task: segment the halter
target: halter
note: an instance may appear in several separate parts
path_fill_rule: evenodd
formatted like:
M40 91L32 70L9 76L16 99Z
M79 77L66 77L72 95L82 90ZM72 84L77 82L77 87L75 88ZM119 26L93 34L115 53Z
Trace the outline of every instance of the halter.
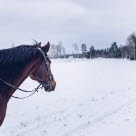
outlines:
M30 93L31 91L31 94L25 97L21 97L11 96L14 98L20 99L24 99L29 97L36 93L37 91L38 93L38 90L44 87L50 87L48 88L52 87L52 82L51 81L53 77L49 68L47 64L46 65L46 61L48 57L47 55L46 57L44 52L41 48L37 48L41 53L44 59L45 68L46 68L48 76L48 82L46 83L41 83L36 87L38 88L34 88L36 89L30 91L26 90L24 90L11 84L0 78L0 82L1 81L5 84L17 90L19 90L23 92L29 92Z

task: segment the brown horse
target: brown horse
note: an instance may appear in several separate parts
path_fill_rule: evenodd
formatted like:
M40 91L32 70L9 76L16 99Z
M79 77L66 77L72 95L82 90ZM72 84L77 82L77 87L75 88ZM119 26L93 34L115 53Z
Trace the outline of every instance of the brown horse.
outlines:
M9 100L12 96L13 94L16 90L23 82L29 75L30 77L30 78L39 82L45 90L49 92L54 90L56 85L56 83L51 72L50 68L51 62L47 55L48 49L49 51L50 46L49 41L46 46L41 47L41 43L37 43L34 45L23 45L9 49L0 50L0 96L0 126L1 126L4 120L6 114L7 104Z

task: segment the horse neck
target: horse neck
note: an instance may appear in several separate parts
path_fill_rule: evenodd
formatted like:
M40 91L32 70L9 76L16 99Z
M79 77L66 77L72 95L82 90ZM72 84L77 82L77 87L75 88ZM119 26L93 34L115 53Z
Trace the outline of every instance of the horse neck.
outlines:
M26 65L21 69L20 70L18 73L18 78L16 77L10 77L13 79L10 79L10 83L15 86L18 87L22 84L25 79L33 72L35 67L34 66L41 60L38 58L34 59L30 62L30 63ZM7 100L8 102L9 100L13 94L13 93L17 90L6 85L5 86L5 87L3 91L2 91L5 96ZM7 79L6 81L8 81Z

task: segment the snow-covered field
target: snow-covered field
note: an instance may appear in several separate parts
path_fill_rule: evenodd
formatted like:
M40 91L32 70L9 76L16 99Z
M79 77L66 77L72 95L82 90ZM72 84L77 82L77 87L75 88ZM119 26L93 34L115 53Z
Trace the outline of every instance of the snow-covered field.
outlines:
M48 93L41 90L33 96L27 99L23 100L19 100L12 98L9 103L6 117L4 122L0 130L0 136L136 136L136 61L109 59L95 59L93 60L54 60L52 63L52 71L54 74L57 84L56 90L54 92ZM37 83L28 78L22 85L22 88L30 90L37 86ZM22 96L27 95L18 91L13 95Z

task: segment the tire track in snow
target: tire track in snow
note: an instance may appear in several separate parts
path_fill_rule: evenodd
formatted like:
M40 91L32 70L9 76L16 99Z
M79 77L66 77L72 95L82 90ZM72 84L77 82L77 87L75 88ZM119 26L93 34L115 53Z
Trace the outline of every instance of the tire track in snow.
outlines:
M136 98L135 98L130 101L126 102L126 103L121 105L115 109L112 110L108 112L106 112L100 116L90 121L87 121L82 124L81 124L78 126L74 128L63 134L61 135L64 136L70 136L75 133L82 130L90 127L104 120L104 119L109 117L112 116L117 113L124 108L136 102Z
M35 130L35 129L40 127L42 131L43 128L40 126L42 126L48 122L50 124L52 124L54 122L54 118L58 116L56 115L60 115L62 114L63 116L61 117L63 121L64 118L66 118L70 115L73 110L73 109L67 111L67 107L66 109L58 110L60 111L55 111L51 113L44 116L44 115L36 117L36 118L22 123L26 124L26 127L20 127L20 130L17 130L19 131L13 134L17 134L21 136L22 136L27 133L29 134L31 131ZM91 126L97 123L98 123L107 117L111 116L112 114L116 113L121 109L124 107L125 107L133 102L136 101L136 98L131 101L132 102L128 102L124 104L123 104L117 108L111 111L107 112L106 112L97 118L96 118L91 121L84 121L84 123L80 125L76 128L71 130L70 132L70 130L63 135L64 136L68 136L75 133L76 132L83 129ZM39 117L40 120L45 119L42 121L39 122L41 123L37 123ZM105 95L99 99L100 100L104 97L105 97ZM121 92L123 91L120 91L117 93ZM50 120L49 122L46 120ZM64 113L66 114L63 115L63 113ZM48 135L50 135L49 132ZM18 127L17 125L16 128ZM107 97L107 94L106 95Z

